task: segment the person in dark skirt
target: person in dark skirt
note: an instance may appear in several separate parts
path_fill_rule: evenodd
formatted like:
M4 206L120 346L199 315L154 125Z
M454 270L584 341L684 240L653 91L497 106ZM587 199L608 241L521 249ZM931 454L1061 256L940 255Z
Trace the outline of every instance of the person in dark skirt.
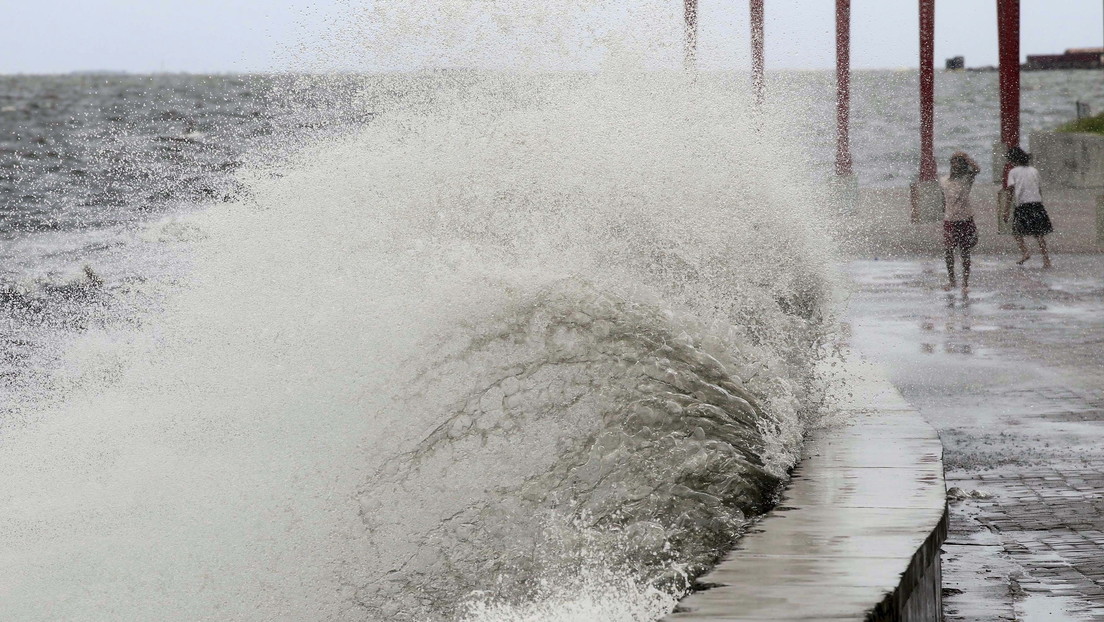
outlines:
M1052 265L1044 237L1053 231L1053 227L1042 201L1039 171L1030 165L1030 155L1018 147L1013 147L1008 152L1007 158L1014 167L1008 173L1007 184L1012 192L1014 209L1011 215L1012 232L1021 252L1021 257L1017 263L1022 266L1031 256L1023 239L1027 236L1032 236L1036 238L1043 260L1043 268L1052 268ZM1008 221L1010 214L1005 213L1003 218Z
M953 154L950 159L950 174L940 182L944 198L944 211L943 234L945 257L949 280L944 289L950 291L956 287L955 262L955 251L958 250L962 261L962 293L968 293L971 267L970 251L978 243L978 235L970 199L970 194L974 181L981 168L965 153L960 151Z

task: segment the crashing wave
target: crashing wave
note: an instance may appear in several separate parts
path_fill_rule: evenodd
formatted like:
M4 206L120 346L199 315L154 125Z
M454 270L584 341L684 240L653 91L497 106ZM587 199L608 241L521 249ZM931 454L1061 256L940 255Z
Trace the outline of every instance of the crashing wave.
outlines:
M597 556L613 568L631 568L634 581L678 594L737 537L746 516L760 513L769 502L798 440L779 420L788 413L775 402L780 396L741 353L749 349L735 330L713 331L688 316L599 292L575 279L556 283L471 336L441 348L450 354L422 373L413 392L433 394L438 378L470 377L478 382L436 418L438 426L413 448L389 460L361 493L362 517L381 547L380 556L397 561L382 580L362 588L362 605L397 619L419 619L429 612L454 613L461 604L455 596L475 591L518 602L536 599L552 577L573 577ZM410 594L428 610L411 609Z
M366 79L364 103L379 114L360 132L311 146L281 166L243 171L240 199L182 219L172 245L187 245L187 268L142 321L89 331L67 357L68 393L0 446L0 468L15 474L0 487L0 545L8 554L4 606L22 619L289 619L356 620L521 619L551 610L593 612L595 590L608 590L602 606L634 619L655 619L768 502L794 459L822 387L814 369L830 318L830 248L816 193L792 183L802 163L771 119L741 113L748 103L722 80L667 75L535 76L377 76ZM67 597L45 610L42 595L60 591Z

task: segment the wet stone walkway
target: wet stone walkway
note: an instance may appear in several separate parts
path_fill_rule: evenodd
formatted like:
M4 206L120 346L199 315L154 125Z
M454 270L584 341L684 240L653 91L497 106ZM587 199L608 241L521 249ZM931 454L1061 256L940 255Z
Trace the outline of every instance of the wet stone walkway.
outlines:
M1057 256L1055 271L1014 267L1008 259L977 258L970 295L940 290L945 278L941 260L855 261L846 268L855 285L848 320L853 347L886 367L892 381L939 432L944 445L950 506L949 537L943 548L944 612L947 620L1104 620L1104 256Z

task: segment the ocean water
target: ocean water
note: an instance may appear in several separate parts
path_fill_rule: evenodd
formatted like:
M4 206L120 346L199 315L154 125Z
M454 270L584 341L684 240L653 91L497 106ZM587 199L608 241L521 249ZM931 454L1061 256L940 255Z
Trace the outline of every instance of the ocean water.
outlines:
M905 186L917 177L919 165L919 136L918 79L915 71L903 70L891 72L857 72L854 77L852 147L855 160L855 172L863 186ZM961 149L970 153L986 171L990 170L992 144L999 141L1000 125L997 72L941 72L936 74L934 147L940 174L947 174L949 155ZM1031 131L1052 129L1076 117L1076 101L1087 102L1095 114L1104 111L1104 71L1051 71L1021 73L1021 141L1030 150L1029 135ZM833 100L821 94L801 100L817 103L815 117L825 121L834 113ZM818 169L834 161L834 154L823 141L818 148Z
M668 74L546 76L462 73L363 78L350 117L371 120L312 138L202 183L232 187L233 193L193 204L149 203L143 216L51 231L12 231L9 253L22 255L23 276L7 290L10 356L0 461L11 476L3 481L3 608L15 619L320 619L383 620L583 618L655 619L772 499L822 398L817 373L831 295L830 244L808 189L774 182L799 167L766 116L741 114L749 104L728 82ZM35 273L36 251L54 259L52 240L68 242L71 277ZM267 148L247 138L228 138L226 152ZM739 153L727 149L733 136L745 138Z
M0 78L0 303L0 379L0 617L23 620L655 620L772 499L796 457L804 430L824 413L835 291L832 207L819 188L834 154L830 74L772 75L771 104L758 112L750 102L745 75L625 71L577 73L443 71L363 76L24 76ZM855 164L863 184L907 184L915 167L912 76L877 71L856 76ZM946 74L939 77L939 149L987 153L996 132L994 74ZM1059 122L1074 99L1102 101L1099 74L1025 74L1025 126Z

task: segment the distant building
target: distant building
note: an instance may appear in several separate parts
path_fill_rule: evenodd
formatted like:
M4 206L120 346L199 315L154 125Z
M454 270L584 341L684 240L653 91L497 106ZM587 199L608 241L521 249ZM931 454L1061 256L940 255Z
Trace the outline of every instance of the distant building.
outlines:
M1064 54L1056 55L1027 55L1027 61L1023 66L1023 70L1050 70L1073 69L1099 69L1104 68L1104 48L1077 48L1066 50Z
M945 64L946 70L961 70L965 68L965 60L964 56L957 56L950 58L946 59Z

